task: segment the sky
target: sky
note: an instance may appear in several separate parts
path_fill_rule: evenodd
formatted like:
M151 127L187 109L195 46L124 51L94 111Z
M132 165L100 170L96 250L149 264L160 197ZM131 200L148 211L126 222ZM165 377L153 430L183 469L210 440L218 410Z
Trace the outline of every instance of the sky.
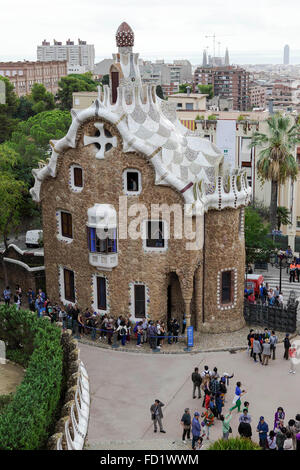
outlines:
M166 60L181 59L189 59L194 65L202 62L203 49L207 47L210 55L213 51L213 39L205 37L216 34L215 50L223 55L228 46L231 63L282 63L284 44L290 44L290 62L300 64L300 43L299 28L300 0L212 0L190 0L186 3L182 0L51 0L44 2L33 0L16 0L9 2L2 1L2 6L0 10L0 61L19 60L36 60L36 48L45 38L52 43L54 38L64 43L69 38L75 41L79 38L95 45L96 61L107 58L116 50L115 33L120 23L126 21L135 32L135 51L140 53L140 58L153 60L162 58Z

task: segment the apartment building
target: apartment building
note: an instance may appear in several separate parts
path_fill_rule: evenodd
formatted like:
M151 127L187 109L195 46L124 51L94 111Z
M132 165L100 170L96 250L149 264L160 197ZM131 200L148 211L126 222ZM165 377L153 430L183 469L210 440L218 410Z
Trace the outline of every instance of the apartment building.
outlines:
M194 73L194 79L195 87L200 84L213 85L214 95L229 99L232 98L233 102L233 109L236 110L245 111L249 110L250 105L249 92L249 72L239 67L227 66L222 67L197 67Z
M27 61L19 62L0 62L0 75L8 78L15 87L15 91L18 96L22 96L30 93L33 84L38 83L43 84L48 91L54 94L58 91L58 83L60 78L67 75L67 62L65 61L35 62Z
M252 82L249 86L249 96L250 108L260 108L264 109L265 108L267 104L266 93L266 87L257 84Z
M87 44L84 40L78 39L78 44L76 44L68 38L65 45L61 42L54 40L53 45L44 40L41 45L37 46L37 60L45 62L54 61L67 61L69 67L81 66L83 71L92 71L94 67L95 53L94 45Z

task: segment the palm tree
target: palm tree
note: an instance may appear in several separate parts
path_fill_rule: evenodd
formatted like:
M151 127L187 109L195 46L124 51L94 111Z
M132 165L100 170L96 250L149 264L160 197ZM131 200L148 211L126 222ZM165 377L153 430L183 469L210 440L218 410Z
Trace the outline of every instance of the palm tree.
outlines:
M298 172L298 166L294 156L295 147L300 141L300 126L296 123L291 123L290 117L279 114L275 114L267 119L268 129L266 134L256 132L252 135L250 146L260 148L259 157L257 164L257 169L259 177L263 184L266 180L271 182L270 220L271 230L276 229L277 215L278 185L284 184L289 177L294 181Z

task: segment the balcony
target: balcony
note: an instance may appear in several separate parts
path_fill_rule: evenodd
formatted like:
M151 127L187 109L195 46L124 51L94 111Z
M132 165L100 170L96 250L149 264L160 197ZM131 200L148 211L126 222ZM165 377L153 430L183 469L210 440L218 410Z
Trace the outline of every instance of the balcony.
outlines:
M93 266L101 268L105 268L110 269L116 267L118 264L118 253L102 254L104 253L89 253L89 263Z

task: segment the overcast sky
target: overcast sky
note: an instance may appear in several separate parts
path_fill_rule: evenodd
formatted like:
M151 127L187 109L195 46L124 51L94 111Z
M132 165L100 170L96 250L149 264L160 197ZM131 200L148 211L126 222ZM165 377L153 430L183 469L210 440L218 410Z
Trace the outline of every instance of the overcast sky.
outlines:
M46 39L52 43L54 38L64 43L69 38L76 41L80 38L95 45L96 61L109 57L116 50L115 33L120 23L124 21L130 24L135 34L135 49L143 59L153 59L164 58L169 61L178 58L187 58L194 64L201 63L203 48L207 47L210 54L213 50L213 39L204 37L216 33L216 53L224 54L225 48L229 48L231 61L235 63L282 63L283 48L286 43L290 45L291 63L300 63L300 41L299 26L300 0L211 0L148 0L50 0L43 2L35 0L15 0L2 3L0 33L0 60L36 60L36 46Z

